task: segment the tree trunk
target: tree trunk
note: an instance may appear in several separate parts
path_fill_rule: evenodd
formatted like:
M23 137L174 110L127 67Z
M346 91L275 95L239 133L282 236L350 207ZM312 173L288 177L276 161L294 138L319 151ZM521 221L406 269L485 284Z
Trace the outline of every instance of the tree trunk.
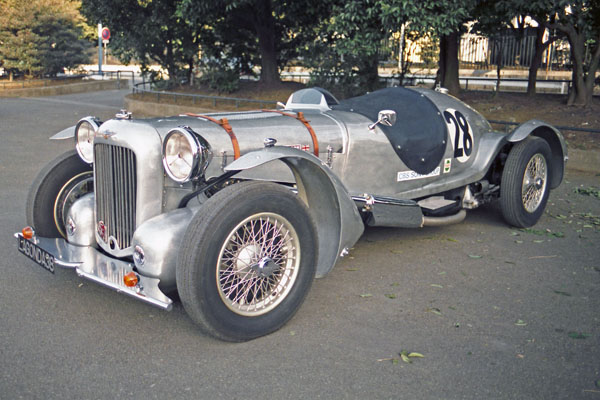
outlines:
M586 98L586 104L591 105L593 97L593 92L595 84L595 80L596 72L600 65L600 34L596 39L596 45L592 52L592 56L590 62L587 75L585 78Z
M496 67L497 77L496 83L495 94L500 93L501 75L501 70L503 66L503 58L504 42L500 36L500 38L496 37L494 41L497 52L496 62L497 68Z
M439 76L439 82L443 88L447 88L452 95L458 95L460 92L459 73L458 50L458 41L460 36L460 32L454 32L448 35L443 35L440 39Z
M364 77L365 81L366 89L369 91L373 91L379 89L379 74L378 67L379 65L377 53L365 60L365 70L361 71Z
M165 66L167 70L169 76L169 80L171 84L177 84L177 68L174 61L173 48L171 33L167 33L166 50L166 56L164 60Z
M271 0L258 0L255 5L253 22L257 35L259 48L261 59L261 71L260 82L269 85L280 83L280 79L275 38L275 22L273 18Z
M586 93L584 73L584 57L585 43L583 34L577 34L574 29L569 35L569 39L571 51L571 56L573 65L572 80L572 89L568 98L567 105L572 106L586 106Z
M193 86L194 84L194 57L191 57L188 61L188 74L187 78L189 86Z
M544 25L539 25L536 29L535 51L529 69L528 79L527 94L529 96L534 96L536 93L536 89L537 73L542 61L543 53L547 47L551 43L550 39L545 45L543 40L545 29L546 29Z

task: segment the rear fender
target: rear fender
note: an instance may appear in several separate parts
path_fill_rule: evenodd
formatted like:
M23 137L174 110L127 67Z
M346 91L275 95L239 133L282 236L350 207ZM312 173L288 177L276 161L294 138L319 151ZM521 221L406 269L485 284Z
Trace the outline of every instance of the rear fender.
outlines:
M289 167L295 178L299 197L307 204L309 211L316 225L318 236L318 254L317 277L323 277L331 270L339 258L345 254L347 250L357 242L364 230L364 225L355 205L342 182L330 170L321 160L311 154L297 149L279 146L275 146L246 154L227 166L224 170L247 170L275 160L280 160Z
M539 137L547 141L552 152L552 159L550 163L551 174L550 175L551 179L550 186L553 189L559 186L563 179L566 161L568 160L568 155L566 143L563 136L559 130L554 127L539 120L530 120L520 125L510 133L506 140L513 143L525 140L529 135Z

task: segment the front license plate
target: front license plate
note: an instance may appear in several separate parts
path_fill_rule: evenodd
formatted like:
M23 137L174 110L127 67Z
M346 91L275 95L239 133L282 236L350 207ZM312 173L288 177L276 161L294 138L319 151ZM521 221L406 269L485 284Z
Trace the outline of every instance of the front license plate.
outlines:
M53 256L32 242L19 235L17 238L18 242L18 250L23 254L35 262L49 272L54 273L55 269L54 256Z

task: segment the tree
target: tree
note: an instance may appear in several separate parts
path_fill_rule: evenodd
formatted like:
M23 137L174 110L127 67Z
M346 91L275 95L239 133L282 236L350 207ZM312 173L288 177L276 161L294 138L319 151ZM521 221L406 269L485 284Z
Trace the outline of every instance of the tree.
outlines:
M440 38L440 47L439 66L437 82L448 89L453 94L457 94L460 90L459 77L458 46L461 33L465 30L464 24L472 19L471 14L478 0L426 0L419 2L411 2L403 0L377 0L381 8L381 17L385 27L392 30L397 29L404 23L408 22L411 30L426 32L431 31Z
M30 75L49 75L54 76L65 68L72 68L88 60L87 49L91 46L83 37L83 20L79 12L80 4L76 1L64 0L32 0L25 2L17 0L0 0L0 60L11 75L18 70Z
M330 1L308 0L287 1L283 0L228 0L216 2L205 0L182 0L178 13L191 21L202 21L210 27L202 39L203 51L213 59L226 58L237 62L240 69L250 71L254 65L261 65L260 82L269 85L280 83L280 69L298 54L298 49L304 47L305 43L310 42L315 34L313 27L329 15Z
M572 89L569 94L567 105L584 106L591 104L595 82L595 76L600 63L600 0L577 0L573 1L561 0L555 0L553 20L546 26L559 30L567 36L570 45L572 68Z
M537 73L542 63L543 54L551 44L560 37L552 34L545 40L546 32L550 23L554 18L552 11L552 0L512 0L517 3L515 6L522 14L527 15L537 23L534 54L531 63L529 67L527 92L528 96L533 96L536 92ZM550 63L549 58L546 62Z
M497 75L496 88L496 93L500 92L501 72L504 62L504 51L505 37L510 34L518 38L522 38L525 27L526 18L519 14L518 6L523 2L517 0L484 0L475 7L474 16L476 21L471 30L487 37L493 46L493 58L492 63L496 64ZM516 26L512 25L516 22Z
M491 38L498 38L507 32L512 32L518 39L522 39L527 28L534 29L536 34L534 52L529 68L527 94L531 96L535 94L536 88L537 72L542 62L543 54L551 43L558 39L558 36L550 36L545 40L547 27L553 17L553 0L483 0L476 8L475 15L477 22L474 29ZM498 40L494 40L495 45ZM500 76L498 72L498 80Z
M329 19L322 20L320 25L316 27L317 35L312 44L306 48L304 56L307 63L312 70L312 83L319 86L325 86L333 90L342 97L347 97L377 89L379 85L378 67L379 63L379 51L383 40L387 37L388 33L383 27L378 6L375 0L332 1L331 15Z
M100 2L93 0L82 0L82 11L91 23L100 22L111 29L111 45L113 52L121 61L128 63L134 59L140 62L143 70L147 71L151 63L157 63L167 70L170 80L177 81L184 71L190 79L195 61L200 48L199 38L203 25L192 26L178 14L178 8L181 4L182 0L104 0Z

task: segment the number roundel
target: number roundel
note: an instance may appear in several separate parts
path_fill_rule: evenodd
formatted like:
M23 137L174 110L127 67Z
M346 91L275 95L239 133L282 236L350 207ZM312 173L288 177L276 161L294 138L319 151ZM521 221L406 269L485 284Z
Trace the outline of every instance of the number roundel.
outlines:
M453 150L453 157L459 162L463 163L468 161L473 151L474 143L473 132L465 116L459 111L452 109L447 109L444 113L444 117L447 124Z

